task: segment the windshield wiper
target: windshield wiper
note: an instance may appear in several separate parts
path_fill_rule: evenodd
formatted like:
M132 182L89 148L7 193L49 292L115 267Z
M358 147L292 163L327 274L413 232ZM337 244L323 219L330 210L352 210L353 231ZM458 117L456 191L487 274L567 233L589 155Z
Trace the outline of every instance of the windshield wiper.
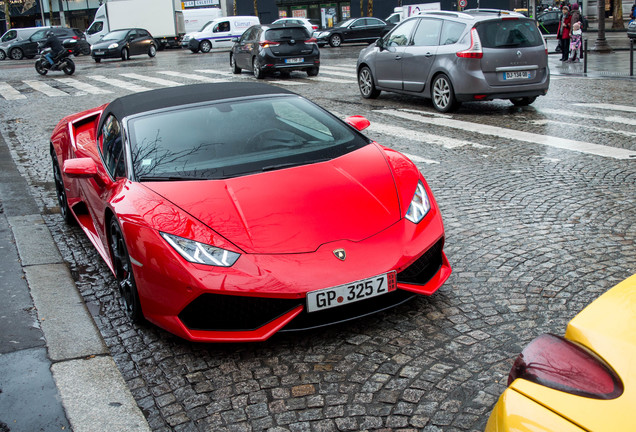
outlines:
M263 172L287 168L297 166L303 165L307 165L327 161L332 159L330 158L324 158L322 159L318 159L310 161L292 162L284 163L275 165L271 165L263 167L262 170Z
M184 176L142 176L137 179L141 182L154 181L185 181L202 180L206 180L203 178L199 178Z

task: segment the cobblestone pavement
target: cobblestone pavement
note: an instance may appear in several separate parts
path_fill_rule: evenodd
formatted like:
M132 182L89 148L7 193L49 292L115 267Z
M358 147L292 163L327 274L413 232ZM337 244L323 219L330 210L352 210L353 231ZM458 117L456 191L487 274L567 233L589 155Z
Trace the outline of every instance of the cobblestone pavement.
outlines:
M447 236L446 251L454 271L448 282L432 297L422 297L390 311L342 325L296 334L278 334L265 343L204 345L185 342L151 325L129 325L118 304L113 277L80 229L65 226L57 209L48 155L48 138L62 116L99 105L131 91L100 82L96 75L142 83L123 74L151 75L184 83L194 81L184 75L158 74L158 70L204 75L200 70L228 72L227 53L196 55L183 51L164 51L151 61L146 57L95 64L88 58L78 58L75 79L111 92L93 95L70 85L61 75L37 76L30 61L0 63L0 78L26 98L0 99L1 130L23 175L28 179L48 225L113 356L152 429L158 431L396 431L483 430L490 410L505 386L511 362L524 345L543 332L563 333L566 323L589 302L636 270L636 158L624 160L548 146L558 137L636 152L633 82L628 80L554 77L549 94L525 109L514 107L507 101L466 104L453 116L436 115L429 101L384 93L375 101L362 100L356 87L353 67L360 46L323 50L322 81L310 81L299 73L280 83L343 116L361 113L373 122L368 136L413 156L434 191L444 218ZM48 96L28 81L43 83L66 93L62 96ZM492 126L502 133L467 131L465 125ZM247 73L230 79L254 79Z

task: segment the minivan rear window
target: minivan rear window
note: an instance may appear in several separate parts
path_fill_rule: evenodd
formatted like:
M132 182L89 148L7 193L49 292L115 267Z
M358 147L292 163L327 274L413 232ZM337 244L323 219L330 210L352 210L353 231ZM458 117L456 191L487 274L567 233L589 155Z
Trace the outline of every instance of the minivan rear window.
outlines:
M513 20L503 19L505 20L487 21L479 23L475 26L479 35L483 47L488 48L511 48L530 47L543 45L543 39L533 20L519 19L511 19Z
M294 39L297 40L304 40L309 38L308 33L305 28L297 27L299 28L289 28L271 29L267 30L265 35L265 39L273 41L281 41Z

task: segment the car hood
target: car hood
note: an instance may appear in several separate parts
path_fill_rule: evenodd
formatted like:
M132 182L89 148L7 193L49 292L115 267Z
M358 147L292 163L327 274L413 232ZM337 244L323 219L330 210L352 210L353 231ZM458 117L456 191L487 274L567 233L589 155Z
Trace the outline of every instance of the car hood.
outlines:
M180 182L148 182L146 186L189 213L247 253L269 254L313 252L323 244L338 240L360 241L385 229L400 220L400 206L394 178L383 150L373 144L331 161L223 180Z
M107 48L109 45L114 43L123 44L124 40L104 39L100 39L100 40L92 45L95 48Z

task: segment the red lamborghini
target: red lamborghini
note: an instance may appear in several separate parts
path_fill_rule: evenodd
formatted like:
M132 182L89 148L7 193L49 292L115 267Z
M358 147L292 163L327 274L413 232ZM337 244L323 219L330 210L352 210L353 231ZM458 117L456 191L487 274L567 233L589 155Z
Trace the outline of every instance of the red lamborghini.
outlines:
M56 189L62 215L68 223L78 223L115 275L127 315L135 322L144 318L188 341L264 341L276 332L307 329L360 317L401 304L417 294L432 295L452 273L443 249L444 231L440 211L425 180L413 163L403 155L373 142L360 133L370 122L356 115L343 122L303 97L279 88L257 83L222 83L175 87L128 95L103 106L64 118L53 131L50 148Z

